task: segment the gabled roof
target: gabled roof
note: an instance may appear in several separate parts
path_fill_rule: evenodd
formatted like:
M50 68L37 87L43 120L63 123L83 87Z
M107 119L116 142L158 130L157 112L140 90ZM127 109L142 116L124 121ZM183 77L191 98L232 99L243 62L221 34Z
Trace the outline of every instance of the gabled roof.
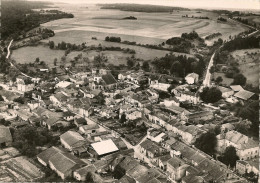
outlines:
M57 154L58 152L62 152L62 150L54 146L51 146L53 147L47 149L36 156L39 158L47 164L49 163L49 159L53 156Z
M109 140L103 140L105 141L98 142L91 144L92 148L95 150L98 155L102 155L107 154L113 152L115 152L119 150L118 148L111 139L107 139Z
M63 117L68 117L73 116L73 118L76 114L73 113L69 111L65 111L67 112L63 112Z
M181 159L175 156L172 157L172 158L168 160L168 164L172 166L172 167L176 169L181 166L185 164L185 162Z
M239 85L233 85L229 87L234 91L237 92L241 90L243 90L243 88Z
M96 124L87 124L89 125L84 125L80 127L83 128L85 130L92 130L97 129L100 127Z
M233 90L230 89L222 86L218 86L218 89L223 93L229 92Z
M234 95L234 96L241 99L246 100L247 100L253 96L254 94L255 93L245 90L241 90Z
M81 141L84 142L85 139L77 132L73 131L68 131L66 132L60 136L60 139L64 140L69 146L72 146L77 143Z
M57 152L59 153L57 153L49 159L49 162L51 162L55 168L57 170L65 174L70 171L72 171L86 164L86 163L81 160L77 158L73 155L69 153Z
M12 142L13 138L12 140L12 136L9 128L4 126L0 126L0 143L11 142Z
M102 79L103 79L106 85L116 84L117 82L115 78L114 78L112 74L108 73L110 74L102 75Z

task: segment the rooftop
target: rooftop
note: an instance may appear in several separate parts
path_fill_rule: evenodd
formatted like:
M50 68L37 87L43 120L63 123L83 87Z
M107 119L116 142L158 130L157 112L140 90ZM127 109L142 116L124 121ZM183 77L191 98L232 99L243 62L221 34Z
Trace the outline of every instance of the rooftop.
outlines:
M96 151L98 155L102 155L117 151L119 150L118 148L111 139L107 139L109 140L103 140L105 141L98 142L91 144L91 145L95 151Z

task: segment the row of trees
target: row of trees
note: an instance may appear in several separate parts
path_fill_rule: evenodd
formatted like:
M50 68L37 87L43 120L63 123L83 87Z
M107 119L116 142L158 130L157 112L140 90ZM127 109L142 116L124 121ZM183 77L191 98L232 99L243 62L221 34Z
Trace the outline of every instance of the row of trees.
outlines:
M112 37L107 36L105 39L105 41L112 42L121 42L121 38L120 37L116 37L110 36Z

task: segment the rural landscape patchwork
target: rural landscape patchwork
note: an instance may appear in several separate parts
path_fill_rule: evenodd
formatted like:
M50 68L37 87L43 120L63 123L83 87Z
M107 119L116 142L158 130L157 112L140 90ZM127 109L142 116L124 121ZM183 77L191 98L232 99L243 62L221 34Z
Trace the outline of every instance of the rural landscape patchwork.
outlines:
M236 8L219 7L220 0L173 0L157 2L151 0L135 1L127 3L123 0L99 1L70 0L1 0L0 83L0 182L76 182L99 183L259 183L259 92L260 32L260 6L252 8L252 4L258 1L229 0L225 1L236 3Z

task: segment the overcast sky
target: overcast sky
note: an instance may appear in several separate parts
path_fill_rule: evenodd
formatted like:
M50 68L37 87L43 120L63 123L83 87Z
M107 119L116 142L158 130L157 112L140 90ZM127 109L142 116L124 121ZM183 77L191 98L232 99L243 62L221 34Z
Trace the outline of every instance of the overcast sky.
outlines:
M44 0L46 1L50 1L55 2L55 1L59 2L74 3L85 3L89 4L104 3L126 3L147 4L164 5L171 6L187 7L194 8L210 8L214 9L215 8L220 9L218 8L229 9L230 9L259 9L260 12L260 0ZM40 1L45 1L43 0L37 0Z

